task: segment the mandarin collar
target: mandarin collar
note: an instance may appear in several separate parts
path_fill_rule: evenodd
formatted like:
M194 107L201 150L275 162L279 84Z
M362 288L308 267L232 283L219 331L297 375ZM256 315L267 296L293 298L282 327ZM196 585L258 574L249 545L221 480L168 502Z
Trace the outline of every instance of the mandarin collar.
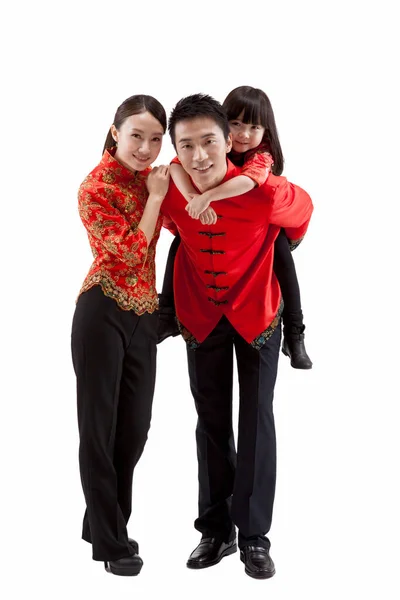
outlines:
M142 171L138 171L134 172L129 169L120 163L115 157L116 150L116 146L105 150L102 157L100 164L103 168L107 169L111 169L117 178L118 183L132 181L132 179L138 180L145 179L151 171L151 167L148 167Z

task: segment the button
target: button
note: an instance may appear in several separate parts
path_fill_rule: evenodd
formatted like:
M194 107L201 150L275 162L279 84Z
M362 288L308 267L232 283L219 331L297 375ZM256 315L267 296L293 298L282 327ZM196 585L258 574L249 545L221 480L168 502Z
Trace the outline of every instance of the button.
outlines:
M210 297L208 297L208 301L212 302L214 305L218 306L223 304L227 304L228 302L227 300L219 301L216 300Z
M212 285L208 285L205 287L212 289L213 289L218 292L221 291L228 290L230 286L218 286Z
M226 233L224 232L219 232L215 233L206 231L198 231L199 235L204 235L210 238L220 236L226 235Z
M215 277L219 275L226 275L229 273L222 271L217 271L205 270L204 273L213 275Z

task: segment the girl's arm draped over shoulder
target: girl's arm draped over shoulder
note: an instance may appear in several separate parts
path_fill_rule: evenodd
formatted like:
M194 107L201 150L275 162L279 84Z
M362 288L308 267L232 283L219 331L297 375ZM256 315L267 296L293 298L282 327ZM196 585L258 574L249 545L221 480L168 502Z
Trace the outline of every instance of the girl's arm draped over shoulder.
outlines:
M189 176L183 168L177 155L171 162L170 167L170 171L171 177L179 191L188 203L192 200L194 196L198 198L200 197L193 185ZM200 220L203 225L205 224L212 225L217 222L217 216L215 212L212 208L209 208L209 202L197 213L196 219L200 214ZM175 236L177 232L175 225L170 225L173 223L164 218L164 226L170 230ZM189 210L187 206L185 210Z
M183 168L180 163L176 162L176 159L173 160L170 166L170 171L171 177L179 191L183 195L187 202L189 202L194 194L198 194L196 190L192 184L189 176Z
M200 195L193 197L186 208L192 218L198 218L201 213L209 206L211 202L238 196L251 191L254 187L263 185L268 177L270 168L273 163L272 155L264 151L256 154L250 159L244 163L241 174Z
M241 174L246 176L251 179L252 179L255 185L260 186L264 184L267 179L272 166L273 166L274 162L272 155L268 152L256 152L250 159L245 162L242 168Z

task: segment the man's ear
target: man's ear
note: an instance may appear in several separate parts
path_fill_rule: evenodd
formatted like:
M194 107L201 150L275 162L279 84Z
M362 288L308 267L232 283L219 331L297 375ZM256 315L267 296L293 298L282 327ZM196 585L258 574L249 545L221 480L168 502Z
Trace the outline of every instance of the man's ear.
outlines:
M226 141L226 152L227 154L231 151L232 147L232 135L230 132Z
M118 142L118 131L115 126L116 125L112 124L110 129L113 138L116 143Z

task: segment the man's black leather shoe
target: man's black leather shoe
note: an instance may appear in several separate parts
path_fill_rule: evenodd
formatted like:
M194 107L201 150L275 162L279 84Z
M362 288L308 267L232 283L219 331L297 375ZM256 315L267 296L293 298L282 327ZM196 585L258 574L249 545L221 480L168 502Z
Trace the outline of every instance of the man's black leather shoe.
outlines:
M304 326L300 328L293 327L289 329L284 328L284 337L282 347L282 352L291 359L291 367L298 369L311 369L313 364L306 351L304 341L304 331L305 327Z
M138 554L134 554L134 555L116 560L112 561L105 561L104 563L106 571L120 576L134 576L139 574L141 569L143 565L143 561Z
M252 577L259 579L264 579L272 577L275 573L275 566L269 554L269 550L264 547L248 545L250 546L244 546L240 551L240 557L245 566L245 573Z
M209 567L215 565L220 562L223 557L233 554L237 551L236 539L229 542L222 542L219 538L205 537L201 539L200 543L197 547L191 554L187 562L187 567L193 569L199 569Z

